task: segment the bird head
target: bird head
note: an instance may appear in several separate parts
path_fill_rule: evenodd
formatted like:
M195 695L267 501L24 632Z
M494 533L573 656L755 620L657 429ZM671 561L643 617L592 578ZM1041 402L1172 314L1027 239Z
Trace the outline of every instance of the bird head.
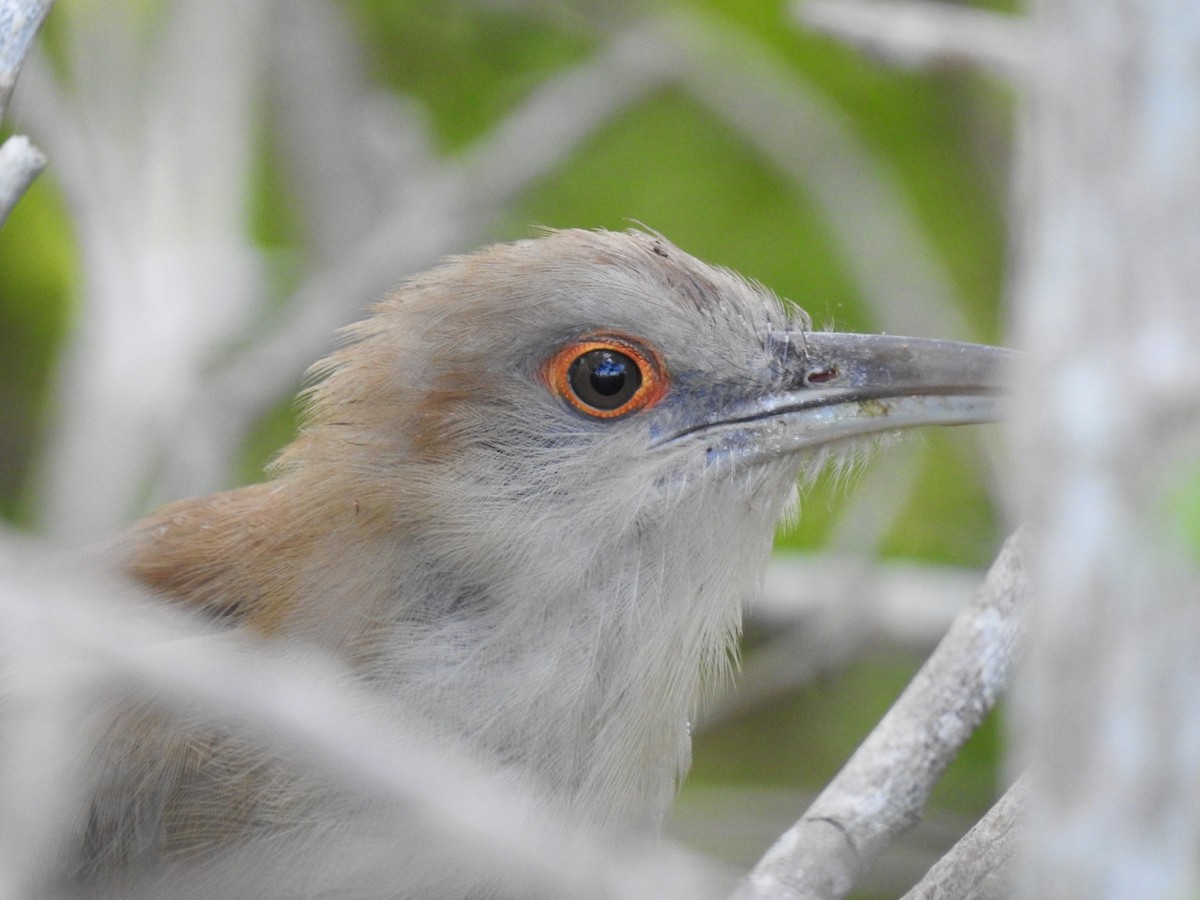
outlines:
M754 283L693 258L657 235L564 230L451 260L393 291L316 370L305 428L278 460L270 489L225 504L241 519L253 518L253 546L222 551L238 561L228 575L213 576L214 562L193 580L219 605L232 595L285 609L258 618L314 635L339 632L360 670L389 694L495 761L522 772L584 820L602 825L657 822L688 754L687 718L705 674L724 669L744 600L762 575L776 522L794 496L797 472L869 435L920 424L977 422L992 418L1002 350L955 343L813 331L806 316ZM179 589L171 560L196 557L184 538L176 552L143 550Z
M680 504L712 514L692 524L725 522L731 532L743 510L769 493L772 522L799 469L858 438L917 425L977 422L993 419L1002 350L953 342L813 331L806 315L757 284L693 258L656 235L572 230L456 258L396 290L363 322L348 329L343 348L314 368L319 380L309 393L309 427L276 465L282 474L310 471L395 519L391 524L441 536L471 522L462 540L476 545L495 529L505 552L544 554L549 534L601 544L670 517Z

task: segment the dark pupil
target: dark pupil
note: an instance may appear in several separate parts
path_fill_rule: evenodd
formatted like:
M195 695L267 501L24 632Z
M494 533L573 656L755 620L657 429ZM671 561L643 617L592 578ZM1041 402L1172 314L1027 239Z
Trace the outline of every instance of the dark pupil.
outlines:
M572 363L570 371L570 386L581 401L595 408L606 411L616 409L628 402L641 385L641 374L636 364L626 355L613 350L597 349L584 354Z
M607 397L616 395L622 388L625 382L625 364L613 358L609 352L601 361L592 368L590 375L590 385L597 393Z

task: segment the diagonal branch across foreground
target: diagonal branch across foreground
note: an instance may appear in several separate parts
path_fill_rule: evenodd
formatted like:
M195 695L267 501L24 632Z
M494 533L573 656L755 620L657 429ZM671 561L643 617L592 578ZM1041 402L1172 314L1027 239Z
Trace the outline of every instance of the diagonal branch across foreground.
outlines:
M1008 680L1022 626L1021 612L1030 589L1022 563L1021 532L1009 537L972 602L958 615L944 639L893 707L801 819L776 842L734 893L734 900L787 900L803 898L837 898L846 895L869 863L902 831L915 824L934 784L969 736L990 711Z

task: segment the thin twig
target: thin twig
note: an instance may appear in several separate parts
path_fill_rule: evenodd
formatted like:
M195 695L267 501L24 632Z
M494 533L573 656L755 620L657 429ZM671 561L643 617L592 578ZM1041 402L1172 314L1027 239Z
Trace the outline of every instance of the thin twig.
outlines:
M1026 799L1025 781L1019 779L982 818L901 900L1004 900L1011 896L1011 866L1018 852L1020 824L1023 818Z
M46 162L45 154L23 135L14 135L0 146L0 226L2 226L15 205L45 166Z
M1013 80L1021 78L1028 67L1029 37L1025 23L1018 18L978 9L927 0L805 0L793 6L795 18L803 25L859 47L891 64L908 68L954 65L976 66Z
M3 118L29 48L42 22L49 11L53 0L0 0L0 120ZM0 144L0 226L2 226L13 208L45 166L46 156L25 137L17 135Z
M790 900L844 897L868 863L901 831L916 823L931 789L961 746L993 706L1008 679L1021 626L1021 608L1028 592L1018 533L1007 541L977 595L956 619L947 635L893 707L803 817L777 841L733 895L738 900Z

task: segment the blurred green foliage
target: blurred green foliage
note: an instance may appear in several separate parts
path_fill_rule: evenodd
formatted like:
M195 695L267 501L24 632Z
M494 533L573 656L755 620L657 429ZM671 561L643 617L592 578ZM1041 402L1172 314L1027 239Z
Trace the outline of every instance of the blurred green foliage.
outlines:
M518 198L494 235L498 239L525 236L534 225L624 228L636 221L657 230L699 257L737 269L807 307L819 325L866 329L872 324L819 209L730 128L676 90L664 89L605 125L561 168ZM696 14L746 33L801 78L808 79L846 113L884 169L894 175L961 295L965 316L981 339L995 340L1001 329L998 307L1004 263L1003 199L1010 97L983 79L965 72L897 73L828 39L803 33L792 24L787 4L772 0L675 0L662 11ZM462 0L348 0L343 3L367 52L368 70L378 82L417 100L429 115L435 148L455 155L499 121L547 77L583 60L598 44L596 21L608 26L636 9L619 3L487 3ZM19 522L29 517L28 477L52 394L55 356L68 326L80 276L68 213L55 186L51 167L0 232L0 515ZM896 694L916 661L874 661L817 684L698 743L694 777L797 782L813 789L832 773ZM915 496L888 536L886 552L975 566L988 562L999 539L997 519L961 439L933 434L914 438L929 443ZM264 134L252 217L281 296L298 271L302 229L271 159L274 135ZM991 796L996 735L994 726L977 738L938 798L965 812L978 811ZM806 494L802 524L783 541L790 546L813 547L824 541L845 485L823 479ZM293 409L285 403L263 423L247 450L246 479L253 478L294 427Z
M1171 490L1164 498L1164 513L1163 519L1169 533L1154 538L1172 542L1178 546L1187 559L1193 562L1200 561L1200 466L1189 460L1170 480Z
M17 520L29 511L21 506L29 499L23 491L47 403L51 402L55 358L68 323L78 279L78 268L63 198L48 178L40 178L16 207L0 232L0 516Z
M786 697L706 733L689 777L702 782L744 781L751 783L798 787L816 794L838 771L887 710L915 670L915 662L898 654L875 653L841 674L814 681ZM953 812L975 816L989 805L996 789L993 776L999 733L995 715L975 734L935 790L931 804Z

